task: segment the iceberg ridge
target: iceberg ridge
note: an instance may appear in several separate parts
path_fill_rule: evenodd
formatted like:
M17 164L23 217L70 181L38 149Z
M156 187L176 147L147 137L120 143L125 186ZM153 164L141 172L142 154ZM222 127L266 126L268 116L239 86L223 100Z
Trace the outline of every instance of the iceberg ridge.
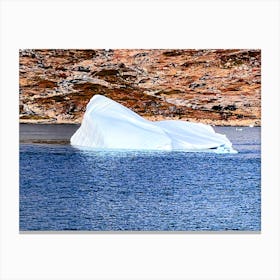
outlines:
M96 95L91 98L88 104L80 127L70 139L71 145L102 149L118 149L141 150L164 150L203 151L221 153L236 153L226 136L215 132L211 126L199 123L175 120L157 121L153 122L145 119L126 107L102 95Z

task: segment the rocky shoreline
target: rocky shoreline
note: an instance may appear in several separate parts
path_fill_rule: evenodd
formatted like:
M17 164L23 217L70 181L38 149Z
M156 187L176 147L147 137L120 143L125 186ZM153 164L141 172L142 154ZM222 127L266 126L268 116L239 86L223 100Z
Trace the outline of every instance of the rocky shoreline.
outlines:
M261 126L261 50L162 50L158 49L154 50L139 49L131 50L19 50L19 103L20 123L71 124L77 124L81 122L87 104L92 95L99 94L104 95L124 105L149 120L177 119L222 126Z
M164 117L158 116L154 117L152 116L150 117L146 117L144 118L151 121L170 120L181 120L207 124L209 125L216 126L223 126L242 127L251 126L260 127L262 122L249 119L247 120L235 120L229 121L205 119L201 120L202 119L193 119L170 117ZM80 120L73 121L61 120L58 121L54 119L48 120L43 119L33 120L32 119L28 120L24 120L20 119L20 124L55 124L59 125L68 124L81 124Z

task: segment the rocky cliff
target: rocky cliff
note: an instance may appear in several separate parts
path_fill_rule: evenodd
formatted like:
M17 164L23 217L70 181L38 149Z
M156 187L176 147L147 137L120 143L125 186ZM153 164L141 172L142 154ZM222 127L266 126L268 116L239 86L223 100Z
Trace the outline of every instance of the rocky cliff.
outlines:
M77 123L81 122L87 104L92 95L99 94L104 95L124 105L146 118L151 120L172 119L179 119L218 125L260 125L261 109L261 50L245 49L221 49L191 50L151 49L81 50L42 50L25 49L19 51L19 73L20 123Z

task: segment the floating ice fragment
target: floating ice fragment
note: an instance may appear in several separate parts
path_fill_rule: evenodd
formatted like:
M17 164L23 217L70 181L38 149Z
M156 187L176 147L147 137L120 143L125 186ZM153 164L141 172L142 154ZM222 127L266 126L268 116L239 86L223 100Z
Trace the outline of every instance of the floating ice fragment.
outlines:
M221 153L236 153L227 137L224 135L216 133L212 127L204 124L173 120L159 121L154 122L146 120L134 112L120 104L110 99L100 95L95 95L89 102L80 127L71 138L71 144L78 147L80 146L101 149L161 150L203 151Z

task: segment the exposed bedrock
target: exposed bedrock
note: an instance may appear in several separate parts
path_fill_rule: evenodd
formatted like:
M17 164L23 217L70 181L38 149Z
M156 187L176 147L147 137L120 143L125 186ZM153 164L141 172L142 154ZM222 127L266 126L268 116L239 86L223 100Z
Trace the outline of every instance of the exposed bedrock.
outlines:
M163 49L149 50L143 49L125 50L100 50L20 50L19 63L20 122L63 123L80 123L85 112L86 106L92 96L99 94L110 98L129 108L138 114L150 120L178 119L217 125L260 125L261 107L261 50L223 50L171 50Z

